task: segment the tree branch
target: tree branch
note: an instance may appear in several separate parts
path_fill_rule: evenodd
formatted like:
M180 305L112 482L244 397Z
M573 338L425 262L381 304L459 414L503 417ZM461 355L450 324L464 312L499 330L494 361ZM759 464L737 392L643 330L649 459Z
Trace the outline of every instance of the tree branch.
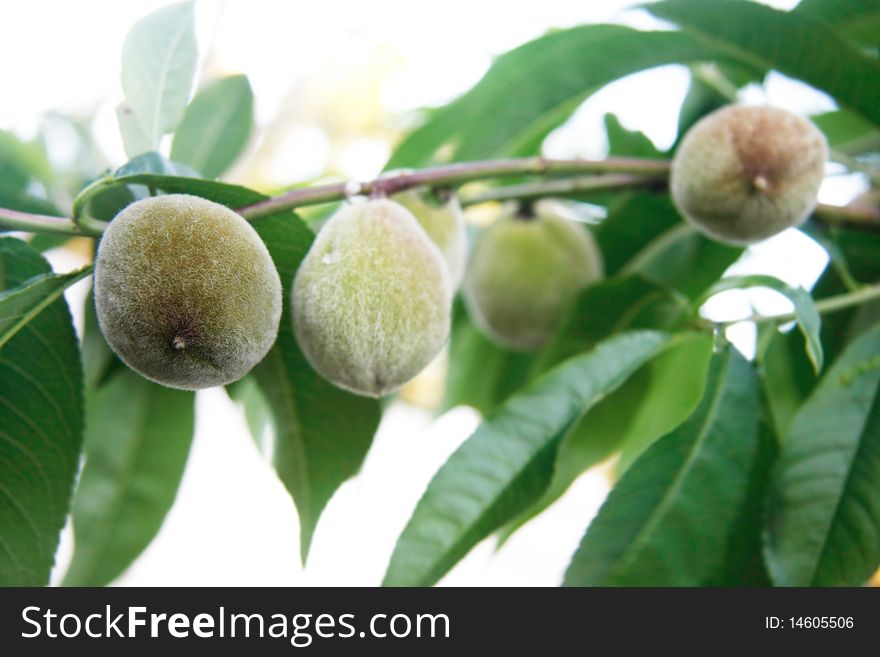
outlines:
M32 214L0 207L0 227L15 230L30 232L65 234L76 236L99 236L107 225L103 222L91 220L77 224L71 218Z

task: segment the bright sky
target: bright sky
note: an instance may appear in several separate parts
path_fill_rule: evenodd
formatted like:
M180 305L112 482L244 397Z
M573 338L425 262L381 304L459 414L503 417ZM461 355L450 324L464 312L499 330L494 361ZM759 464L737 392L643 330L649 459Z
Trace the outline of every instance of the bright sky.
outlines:
M432 5L405 0L286 2L263 0L199 0L197 15L204 70L212 74L242 72L250 77L256 96L258 121L273 143L263 144L260 177L272 184L284 185L316 176L332 167L348 177L363 178L377 174L391 149L381 130L389 115L405 122L414 109L445 102L477 81L495 56L554 27L613 20L647 29L658 23L642 12L625 11L628 0L518 2L450 0ZM332 501L315 537L314 558L305 572L297 566L297 523L289 498L250 443L240 412L217 389L200 394L197 438L178 501L156 542L120 582L127 584L377 584L394 542L431 474L479 422L476 413L461 408L433 422L419 411L396 404L388 414L362 474L344 486ZM120 48L127 29L139 17L167 3L163 0L89 0L77 2L33 0L0 3L0 76L0 127L29 138L38 131L40 114L54 110L93 117L93 130L110 164L124 162L113 109L121 95L118 81ZM490 542L483 543L446 580L447 584L555 584L608 487L603 472L592 472L578 481L566 497L541 519L525 527L495 555ZM559 156L603 156L602 115L614 111L627 127L644 131L660 148L670 146L688 75L682 67L668 66L624 79L595 95L570 122L547 141L548 154ZM794 284L811 285L823 267L823 253L807 239L793 230L754 248L734 271L772 273ZM745 102L767 102L807 114L833 107L824 95L775 75L764 91L749 89ZM714 303L712 312L727 318L749 315L753 303L762 313L788 310L775 295L732 293ZM837 176L822 189L823 202L846 202L858 189L858 179ZM731 332L746 351L754 337L747 326ZM58 268L74 266L68 255L54 254ZM796 0L779 0L768 4L789 8ZM69 533L62 548L62 561L69 557ZM51 152L63 160L63 139ZM326 126L340 126L341 135L327 133ZM233 174L247 176L248 161Z

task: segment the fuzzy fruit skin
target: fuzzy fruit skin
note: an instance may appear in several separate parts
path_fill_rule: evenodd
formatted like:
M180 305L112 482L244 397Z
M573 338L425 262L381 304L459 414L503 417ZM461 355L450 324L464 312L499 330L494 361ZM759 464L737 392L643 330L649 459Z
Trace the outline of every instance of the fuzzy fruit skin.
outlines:
M463 287L464 297L469 313L478 328L500 344L517 351L532 351L540 348L548 341L557 325L566 306L584 286L601 278L603 267L601 254L591 234L581 225L567 218L562 205L551 202L540 202L535 205L534 217L526 219L516 217L512 209L508 209L477 238L471 253Z
M464 214L457 196L453 194L441 205L433 202L427 198L428 190L424 188L417 188L394 195L393 200L401 204L413 214L442 253L450 270L453 287L457 289L460 285L464 275L467 253L467 241Z
M297 272L293 290L293 317L297 340L309 363L325 378L339 387L361 395L379 397L392 392L420 372L440 350L449 337L452 291L449 271L439 250L412 214L394 201L377 199L357 201L340 209L323 227Z
M670 184L673 201L683 216L702 232L716 240L736 245L746 245L760 241L803 222L816 206L818 191L824 176L824 165L828 157L828 146L824 135L809 120L786 111L769 107L728 106L712 113L697 122L687 133L673 159Z
M127 365L149 379L172 388L197 389L221 385L240 379L263 358L276 339L282 310L281 282L267 249L253 228L240 216L224 206L194 196L175 194L141 200L124 208L109 225L100 242L95 265L94 288L97 317L101 329L111 348Z

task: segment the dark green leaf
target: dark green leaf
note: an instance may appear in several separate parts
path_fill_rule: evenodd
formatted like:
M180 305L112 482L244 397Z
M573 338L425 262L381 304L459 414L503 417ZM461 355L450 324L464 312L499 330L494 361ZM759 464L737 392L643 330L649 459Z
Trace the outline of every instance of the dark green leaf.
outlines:
M759 387L751 366L729 346L713 360L703 401L688 422L655 443L637 460L615 487L587 531L564 577L567 586L624 585L694 586L708 583L725 561L727 547L749 493L755 462L761 452Z
M166 515L173 503L185 466L194 430L194 392L167 388L151 382L128 369L118 372L98 390L88 390L85 452L86 460L74 500L73 523L75 538L74 554L64 581L65 586L103 586L119 576L146 547L158 532Z
M765 554L774 584L785 586L861 585L876 570L880 561L880 435L880 326L876 326L848 346L822 379L814 392L795 415L785 440L768 501Z
M786 436L791 419L809 394L817 380L816 373L804 350L802 336L795 331L781 333L775 325L765 325L760 327L759 370L776 436Z
M129 157L157 149L163 136L175 128L182 116L188 100L196 68L198 55L195 35L193 2L189 1L165 7L141 19L130 30L123 45L122 60L122 85L126 98L117 110L126 152Z
M619 388L591 408L561 442L556 454L551 481L540 499L505 528L505 537L558 499L583 472L608 458L618 450L623 450L619 470L624 472L634 460L657 439L677 427L693 412L703 395L713 344L711 335L693 334L672 342L662 353L641 368Z
M665 0L645 6L649 11L659 17L676 23L697 36L710 47L728 51L729 55L743 62L751 62L757 66L766 65L792 77L802 80L823 91L876 124L880 124L880 64L839 35L827 24L800 12L782 12L757 3L737 0L715 0L710 3L699 0Z
M0 292L0 349L10 340L29 322L60 298L68 287L90 274L92 269L90 266L68 274L42 274L26 281L17 287Z
M377 400L356 396L335 387L323 379L308 365L295 340L290 312L289 295L296 270L311 244L314 235L293 213L279 213L255 222L254 227L266 243L281 277L285 300L278 341L253 373L273 414L275 434L273 457L276 470L297 505L300 521L302 560L306 559L314 530L323 509L336 489L359 470L380 421L380 407Z
M857 43L876 46L880 45L880 2L876 0L802 0L797 6L795 10L825 21L839 33L843 34Z
M713 295L729 290L756 287L764 287L778 292L783 295L793 304L795 316L800 330L804 337L807 353L814 368L817 373L821 371L823 363L823 352L820 336L821 318L809 293L801 287L792 287L780 279L771 276L761 275L746 275L726 278L718 282L706 291L695 305L699 306Z
M235 161L247 144L253 124L253 94L247 77L242 74L219 79L208 85L197 94L187 108L183 118L175 133L171 154L172 160L190 165L208 178L217 178Z
M611 338L589 353L573 358L540 378L499 407L449 459L432 480L397 543L384 581L384 585L429 585L435 582L479 541L510 520L543 491L547 484L547 461L552 462L559 442L581 415L602 398L618 387L637 369L661 350L669 341L667 334L645 331L631 333Z
M0 586L44 585L48 583L60 532L65 522L77 470L83 430L82 373L76 337L65 301L60 297L24 327L0 349L0 501ZM0 237L0 290L12 289L30 279L50 273L49 264L21 240Z

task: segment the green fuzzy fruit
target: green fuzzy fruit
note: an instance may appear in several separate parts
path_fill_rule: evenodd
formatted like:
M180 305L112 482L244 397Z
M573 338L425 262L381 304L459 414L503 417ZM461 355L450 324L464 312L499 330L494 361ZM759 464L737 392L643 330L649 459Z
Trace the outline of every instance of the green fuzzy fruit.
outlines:
M102 331L112 349L128 366L155 382L174 388L196 389L226 384L242 377L264 357L277 336L282 307L280 279L267 250L254 229L240 216L224 206L194 196L175 194L141 200L126 207L112 221L101 239L95 264L94 289L97 316Z
M536 350L547 342L557 325L566 306L583 287L603 276L601 254L590 232L583 226L567 217L564 206L550 202L540 202L535 205L534 216L520 217L509 209L477 238L470 257L464 283L464 297L471 317L477 326L497 342L511 349L526 351Z
M672 164L671 179L672 197L681 214L702 232L719 241L739 245L745 245L760 241L803 222L816 206L818 191L824 176L824 166L828 156L827 142L823 134L808 120L786 111L768 107L749 107L729 106L716 111L703 118L689 130L677 151Z
M402 205L413 214L442 253L450 270L453 287L457 289L463 278L467 254L467 243L464 214L457 197L452 194L442 203L430 197L430 191L425 188L417 188L397 194L392 199Z
M390 393L421 371L445 344L449 334L452 290L449 271L440 252L411 213L396 202L385 200L358 200L341 209L325 224L298 270L293 289L293 316L297 340L308 361L325 378L340 387L359 394L378 397Z

